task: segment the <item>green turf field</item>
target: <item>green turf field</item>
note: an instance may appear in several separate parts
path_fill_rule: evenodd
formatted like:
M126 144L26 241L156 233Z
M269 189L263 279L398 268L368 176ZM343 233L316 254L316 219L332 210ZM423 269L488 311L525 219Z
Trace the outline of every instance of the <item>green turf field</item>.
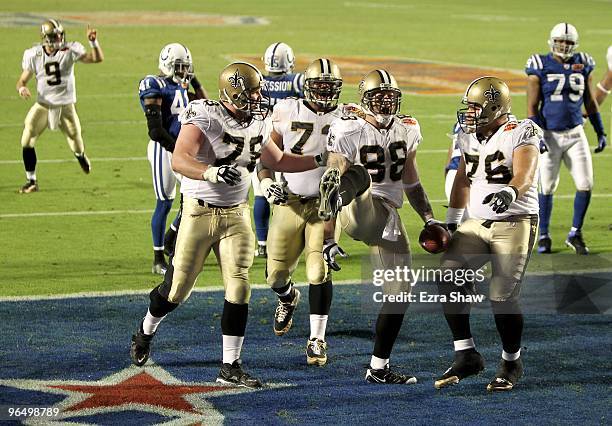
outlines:
M151 255L150 216L155 204L146 154L146 125L138 100L138 81L146 74L156 73L160 47L174 41L186 44L194 55L197 76L212 95L216 94L216 75L231 59L262 55L269 43L283 41L291 45L299 59L326 55L333 59L347 57L407 58L521 71L529 54L546 52L548 33L554 24L569 19L580 31L580 50L590 53L598 63L594 76L594 83L600 79L606 67L605 56L612 34L609 23L610 2L601 0L540 2L518 1L442 1L438 2L312 1L220 2L188 1L172 3L153 0L128 2L109 0L102 3L71 1L24 1L0 5L0 54L5 64L0 75L0 144L0 191L2 195L0 260L1 268L0 285L2 296L148 288L160 279L150 274ZM39 193L21 195L16 192L24 181L20 141L23 119L32 102L19 100L15 90L23 51L38 40L38 26L6 24L27 12L37 16L78 17L83 24L66 25L67 39L86 43L84 22L91 18L91 25L97 26L106 61L98 65L76 65L78 108L88 155L92 158L92 175L83 175L60 133L45 132L37 144ZM443 169L449 140L445 135L453 124L460 93L432 95L406 93L402 103L402 112L414 115L420 122L424 139L418 159L423 182L438 216L444 217ZM584 232L592 251L602 255L588 260L569 257L560 263L579 270L600 266L602 258L612 259L610 204L612 189L610 166L611 148L594 157L596 185ZM224 26L178 25L176 18L162 24L136 25L134 17L144 10L152 16L161 11L190 12L215 15L239 15L265 18L268 23ZM573 184L567 172L563 170L553 217L554 250L567 253L563 243L572 215ZM364 245L344 239L344 247L351 255L335 279L356 280L360 273L360 255L367 253ZM408 206L401 211L416 253L424 253L415 243L421 223ZM199 280L199 285L220 285L220 276L211 258ZM514 113L521 118L525 115L525 95L521 92L514 94ZM257 258L250 277L253 282L264 282L262 261ZM344 88L342 101L356 101L356 85L350 82ZM534 258L529 270L538 271L551 261ZM602 112L607 128L610 122L609 99ZM595 144L595 134L589 123L585 126L590 142ZM128 18L101 12L133 12ZM305 277L301 271L295 276L298 281ZM470 82L458 79L461 87ZM48 163L43 160L67 160Z

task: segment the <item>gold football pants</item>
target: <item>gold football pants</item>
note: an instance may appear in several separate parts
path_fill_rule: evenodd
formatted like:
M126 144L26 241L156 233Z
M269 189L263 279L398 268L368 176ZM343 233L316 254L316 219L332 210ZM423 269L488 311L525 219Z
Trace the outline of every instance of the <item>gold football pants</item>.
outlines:
M279 288L285 286L289 281L298 264L300 256L304 251L307 281L311 284L320 284L326 281L328 272L322 254L324 222L318 218L318 199L300 200L299 196L291 195L286 205L278 205L274 207L267 240L268 257L267 262L267 282L273 288Z
M28 112L25 119L21 142L22 147L33 147L37 139L44 131L47 127L49 110L48 106L35 102ZM61 106L61 113L59 123L59 127L66 138L71 150L76 154L82 154L84 151L80 121L75 108L74 104Z
M520 294L520 285L527 266L537 233L538 220L537 215L521 215L508 218L503 221L491 221L480 219L469 219L464 222L453 235L448 248L442 259L442 268L453 268L468 267L472 269L478 269L490 260L492 269L492 275L490 285L490 300L501 302L508 300L516 300Z
M248 272L253 262L255 238L252 230L249 205L245 203L233 208L212 208L199 205L195 198L183 197L183 215L178 234L173 262L174 271L168 301L175 303L184 302L189 296L207 257L212 249L215 255L222 274L226 301L236 304L247 304L250 298L250 286L248 280Z

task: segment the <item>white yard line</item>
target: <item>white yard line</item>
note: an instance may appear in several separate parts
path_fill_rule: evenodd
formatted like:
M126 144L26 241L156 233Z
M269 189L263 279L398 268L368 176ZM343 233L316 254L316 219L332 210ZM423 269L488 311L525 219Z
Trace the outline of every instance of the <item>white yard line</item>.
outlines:
M45 217L78 216L89 216L127 214L125 215L138 214L145 214L152 213L153 209L142 209L138 210L98 210L76 211L41 212L23 213L12 213L0 214L0 219L28 218ZM555 195L555 199L562 200L573 200L575 195L576 194L560 194ZM604 194L597 194L592 194L592 198L612 198L612 193ZM447 203L447 199L431 199L430 202L435 203ZM404 204L408 204L407 200Z
M147 161L147 157L103 157L99 158L91 158L90 160L93 162L111 162L134 161ZM74 158L67 158L65 159L46 159L38 160L37 163L47 164L66 163L71 163L77 160ZM23 160L0 160L0 165L7 164L23 164Z

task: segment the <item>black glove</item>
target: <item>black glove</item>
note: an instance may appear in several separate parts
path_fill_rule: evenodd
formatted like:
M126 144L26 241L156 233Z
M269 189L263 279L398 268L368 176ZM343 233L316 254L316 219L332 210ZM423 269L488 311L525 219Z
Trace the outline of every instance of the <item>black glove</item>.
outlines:
M264 196L269 203L276 205L282 205L286 203L288 199L288 194L283 183L274 181L270 178L264 178L260 183L260 187Z
M494 212L498 214L501 214L508 210L511 204L515 201L518 196L518 192L515 187L509 186L496 193L492 193L486 196L481 204L489 204Z
M341 268L336 261L335 258L336 255L340 255L342 257L348 257L348 254L337 244L335 240L331 239L326 239L328 240L324 240L323 249L323 257L325 261L329 268L335 271L339 271Z

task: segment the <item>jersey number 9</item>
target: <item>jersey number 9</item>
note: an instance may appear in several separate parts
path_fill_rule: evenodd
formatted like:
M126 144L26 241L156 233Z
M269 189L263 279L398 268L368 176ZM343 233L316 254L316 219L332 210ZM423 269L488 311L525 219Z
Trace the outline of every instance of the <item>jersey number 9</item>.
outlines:
M61 79L59 63L57 62L50 62L45 64L45 71L47 76L54 77L51 79L47 79L46 81L48 85L53 86L61 84Z

